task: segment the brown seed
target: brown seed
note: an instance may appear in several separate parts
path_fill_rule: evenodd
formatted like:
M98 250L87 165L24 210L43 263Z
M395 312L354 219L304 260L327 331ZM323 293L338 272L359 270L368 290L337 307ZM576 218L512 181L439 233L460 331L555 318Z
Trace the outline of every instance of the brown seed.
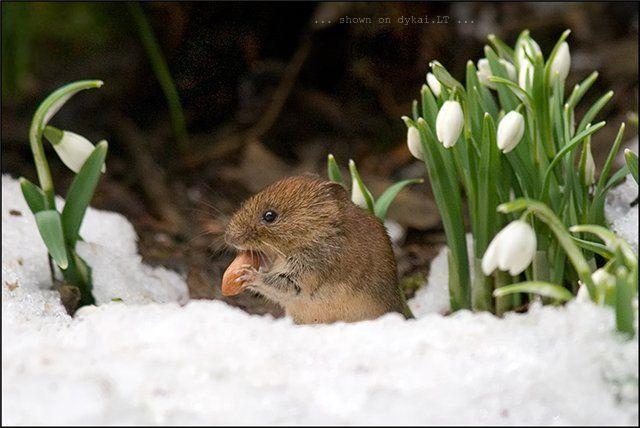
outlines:
M221 289L223 296L231 296L239 294L245 289L246 282L242 281L235 281L243 274L241 268L246 265L252 266L253 268L258 269L260 264L257 256L253 256L249 251L241 251L227 268L223 275Z

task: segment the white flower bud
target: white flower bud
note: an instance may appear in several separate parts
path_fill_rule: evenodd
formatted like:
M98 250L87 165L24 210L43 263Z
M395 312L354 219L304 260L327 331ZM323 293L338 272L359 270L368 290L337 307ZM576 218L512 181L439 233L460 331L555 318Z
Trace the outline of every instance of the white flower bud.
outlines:
M494 238L489 245L483 257L481 266L484 274L489 275L497 268L504 271L509 271L510 275L517 275L524 271L530 264L535 256L537 245L537 239L534 231L528 223L520 220L517 220L512 222L500 231Z
M44 135L52 144L59 157L65 165L75 173L78 173L85 162L93 151L95 147L89 140L82 136L69 131L63 131L48 125L44 131ZM103 165L101 171L105 172L105 166Z
M433 73L427 73L426 77L427 83L428 85L435 97L439 97L441 93L441 85L440 83Z
M499 61L505 68L509 79L515 81L516 79L516 75L517 75L515 66L510 62L504 59L500 58Z
M488 59L483 58L478 61L477 69L478 68L477 76L480 83L494 90L497 89L496 84L489 80L493 75ZM507 75L510 80L516 80L516 70L514 66L509 62L501 58L500 57L499 62L506 68Z
M525 125L524 118L521 114L516 111L511 111L503 117L498 126L497 135L497 145L499 149L503 151L503 153L507 153L514 149L520 142L524 134Z
M411 154L416 158L420 160L424 160L424 156L422 150L421 141L419 132L417 128L413 126L408 128L407 135L407 142L408 148Z
M493 75L492 73L488 59L483 58L478 61L477 66L478 71L477 72L477 78L481 84L495 90L496 88L496 84L492 82L488 79Z
M568 75L570 70L571 60L570 55L569 46L567 42L563 42L560 46L557 52L551 65L551 75L555 77L556 73L557 73L563 83Z
M522 89L526 90L531 87L533 81L534 67L528 59L524 59L520 64L518 75L518 84Z
M457 101L446 101L442 106L437 116L436 123L436 132L438 140L447 148L453 147L456 143L462 131L464 123L464 117L462 109L460 105Z

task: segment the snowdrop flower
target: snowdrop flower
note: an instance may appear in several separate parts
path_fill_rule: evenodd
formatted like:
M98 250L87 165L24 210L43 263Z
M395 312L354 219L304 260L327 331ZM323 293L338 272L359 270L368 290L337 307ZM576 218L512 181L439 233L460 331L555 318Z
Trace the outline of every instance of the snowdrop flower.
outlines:
M464 121L464 117L462 109L460 105L457 101L446 101L442 106L437 116L436 123L436 132L438 140L447 148L453 147L456 143L462 131Z
M427 73L426 77L427 83L428 85L435 97L439 97L441 93L441 85L440 83L433 73Z
M561 80L564 81L568 75L570 70L571 61L569 47L567 42L563 42L560 46L557 52L551 65L551 73L553 77L557 73Z
M530 39L530 43L522 42L516 46L516 57L518 68L518 83L521 88L525 90L532 85L534 71L534 67L528 57L535 58L538 53L541 53L539 46L536 42Z
M424 156L422 150L421 141L419 132L416 127L412 126L408 128L407 135L407 142L408 148L411 154L416 158L420 160L424 160Z
M531 263L536 253L537 243L535 232L527 222L517 220L512 222L500 231L494 238L489 245L483 257L481 265L484 274L489 275L497 268L504 271L509 271L510 275L517 275L524 271Z
M78 173L85 162L95 148L93 144L86 138L78 134L68 131L63 131L51 126L47 126L44 131L44 135L52 144L56 152L64 164L75 173ZM105 167L103 164L101 172L105 172Z
M489 88L494 90L497 89L496 84L488 79L493 76L488 59L483 58L478 61L478 67L477 76L480 83ZM509 80L516 80L516 70L513 64L501 58L500 57L499 62L505 67Z
M496 84L488 80L492 75L492 73L488 59L483 58L478 61L477 66L478 71L477 72L477 77L480 83L492 89L496 89Z
M503 153L507 153L514 149L520 142L524 134L525 125L523 116L516 111L511 111L505 115L498 125L497 136L497 144L499 149L503 151Z
M518 83L521 88L525 90L532 85L534 69L534 67L528 59L525 59L520 65L518 76Z

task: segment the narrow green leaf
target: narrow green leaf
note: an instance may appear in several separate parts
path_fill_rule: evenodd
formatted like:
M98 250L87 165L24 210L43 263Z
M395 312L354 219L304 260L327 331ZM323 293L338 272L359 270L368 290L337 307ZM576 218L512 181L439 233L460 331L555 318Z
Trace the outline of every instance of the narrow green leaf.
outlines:
M592 122L595 117L604 106L613 96L613 91L609 91L593 104L591 108L586 112L577 129L578 134L585 129L586 129L587 125Z
M328 178L332 181L340 184L344 186L345 185L343 177L339 167L333 155L329 153L327 161L327 170Z
M634 332L634 320L633 295L631 279L626 268L622 267L618 267L616 270L616 289L615 302L616 324L617 330L630 336L633 336Z
M349 160L349 166L351 177L352 182L352 186L358 186L364 196L367 206L368 210L373 213L374 211L374 199L372 195L368 189L364 184L357 169L355 162L353 160Z
M436 77L442 84L448 88L452 89L456 89L464 93L464 88L462 84L450 75L450 74L442 64L435 60L430 63L430 65L433 73Z
M99 142L78 173L75 177L67 193L65 205L62 214L62 222L67 243L71 248L75 248L75 244L78 238L79 230L86 210L92 198L101 174L101 169L105 160L108 148L107 142L103 140Z
M565 288L554 284L542 281L528 281L520 283L504 286L494 290L493 295L495 297L501 297L516 293L531 293L554 299L560 301L568 301L573 299L573 294Z
M539 200L545 200L547 195L551 174L553 169L564 156L575 148L577 144L603 127L606 123L602 121L580 132L566 145L557 153L547 168L545 174Z
M595 193L596 195L600 193L604 187L612 166L615 158L617 154L624 134L625 128L625 123L621 123L620 127L610 151L601 172L596 188Z
M571 108L575 108L589 88L593 85L598 76L598 72L594 70L594 72L579 84L575 86L567 102Z
M488 39L493 45L496 50L501 57L511 62L515 61L514 60L514 50L499 38L493 34L489 34Z
M425 155L425 164L437 206L441 216L449 249L448 258L450 276L449 281L449 288L452 306L453 310L470 308L470 282L468 256L463 218L462 214L460 188L453 166L448 158L442 156L451 154L445 151L435 137L424 120L418 120L417 125L420 132L423 151Z
M388 209L392 202L400 191L406 186L410 184L417 184L425 182L423 179L407 179L394 184L385 190L381 196L377 200L374 205L374 212L377 217L383 220L386 218L387 213Z
M68 265L68 260L60 215L56 210L43 210L35 213L36 222L41 236L52 258L61 269L66 269Z
M37 186L32 183L28 180L24 178L20 178L20 182L21 190L25 199L30 209L34 214L45 209L46 205L46 197L41 189Z
M577 245L586 250L598 254L604 258L608 260L613 257L613 253L605 246L599 243L581 239L574 236L571 237Z
M637 184L638 184L639 180L638 175L638 155L626 148L624 154L627 167Z

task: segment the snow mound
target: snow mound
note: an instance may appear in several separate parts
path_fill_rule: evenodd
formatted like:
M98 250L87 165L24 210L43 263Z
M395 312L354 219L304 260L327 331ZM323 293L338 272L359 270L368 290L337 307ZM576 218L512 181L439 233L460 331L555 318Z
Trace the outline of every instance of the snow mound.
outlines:
M632 206L631 204L638 199L638 185L630 174L628 175L623 183L609 192L605 206L605 216L613 231L628 242L637 254L638 251L638 219L639 215L637 202Z
M638 338L625 341L614 332L615 319L611 309L575 301L563 307L533 307L528 314L509 314L503 319L461 310L448 317L428 312L408 322L396 313L375 320L349 324L295 326L290 319L251 315L218 301L192 301L182 307L177 303L128 304L108 301L109 296L121 297L126 302L168 301L185 284L176 274L142 265L135 249L135 233L117 233L116 228L130 228L120 217L93 210L87 223L103 230L82 232L87 241L78 249L94 269L95 282L104 288L103 305L80 308L75 318L68 317L50 286L45 251L15 181L3 176L2 393L2 421L4 425L149 424L511 424L638 424ZM446 284L446 257L431 267L430 279Z
M152 268L143 264L137 252L137 237L131 224L120 214L100 211L89 207L79 232L86 242L78 242L77 249L79 253L92 268L93 282L93 293L97 303L101 305L117 297L128 303L175 302L186 303L188 299L188 289L183 280L175 273L162 268ZM2 175L2 256L3 278L10 277L14 286L32 290L47 289L51 288L51 279L47 258L47 250L39 235L34 217L23 198L18 181L6 175ZM59 208L64 207L64 201L58 197L56 202Z

